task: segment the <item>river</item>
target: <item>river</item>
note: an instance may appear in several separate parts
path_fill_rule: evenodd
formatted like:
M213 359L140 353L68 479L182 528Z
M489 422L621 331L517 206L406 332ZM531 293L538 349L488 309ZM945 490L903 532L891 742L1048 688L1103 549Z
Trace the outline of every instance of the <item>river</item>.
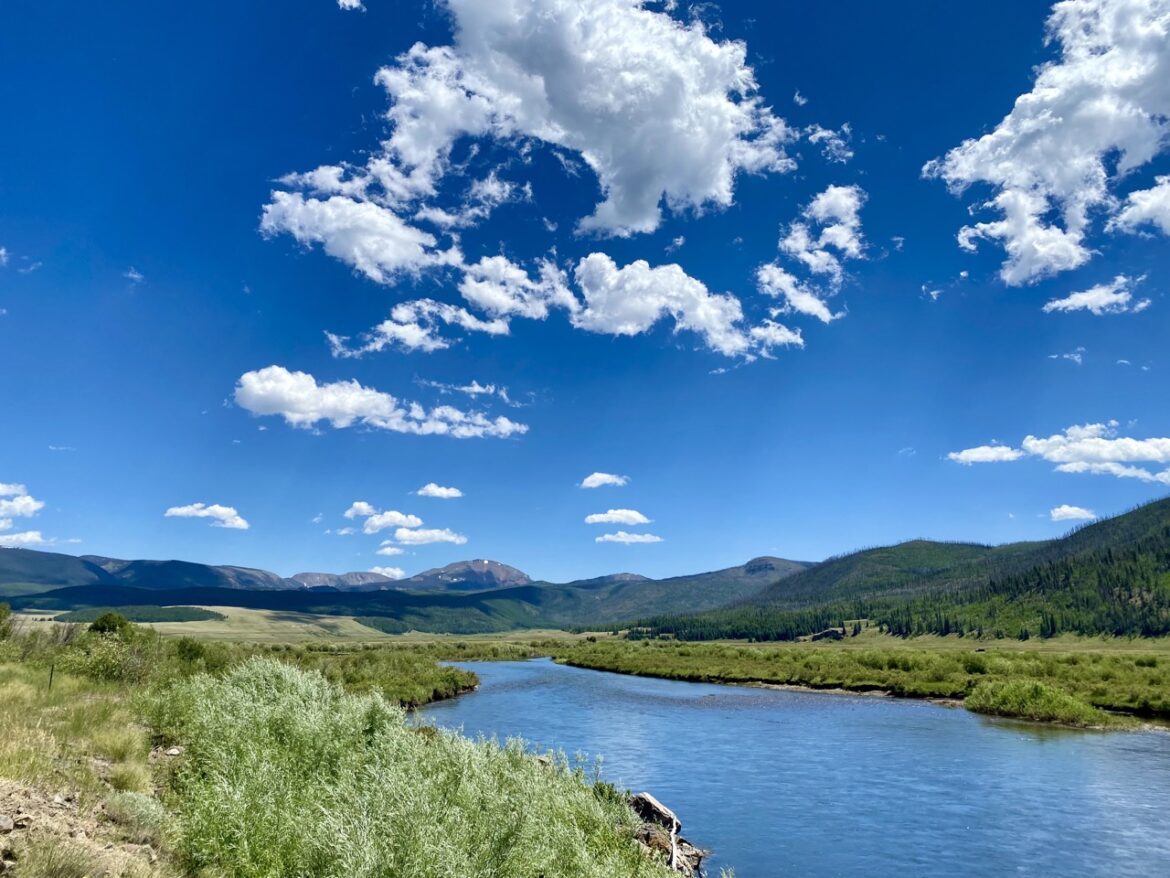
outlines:
M714 852L707 866L714 877L721 867L734 867L736 878L807 876L1153 876L1170 876L1170 734L1082 732L980 717L963 710L910 700L701 684L633 677L566 667L544 659L522 662L465 663L482 681L478 691L424 708L421 719L474 736L523 737L536 748L602 758L601 776L621 787L650 792L678 813L687 839Z

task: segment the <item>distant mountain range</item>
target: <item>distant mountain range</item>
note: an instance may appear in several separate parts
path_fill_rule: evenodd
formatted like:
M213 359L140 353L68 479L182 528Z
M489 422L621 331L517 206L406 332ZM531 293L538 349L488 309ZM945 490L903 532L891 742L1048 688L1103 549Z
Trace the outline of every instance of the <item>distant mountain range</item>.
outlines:
M19 549L0 549L0 595L17 609L70 610L97 607L150 606L226 606L351 616L382 631L486 632L524 628L588 628L634 624L650 633L688 638L791 638L864 617L898 633L944 633L976 629L1011 636L1064 631L1139 635L1170 634L1170 498L1076 530L1061 539L994 546L917 540L848 554L815 564L764 556L724 570L657 580L627 572L561 584L536 581L512 566L484 559L459 562L396 581L371 573L330 574L305 573L286 579L262 570L171 561L124 561L94 556L78 557Z
M465 633L527 627L565 627L612 624L635 616L678 611L699 611L720 607L757 593L783 577L806 569L805 563L770 557L756 558L741 566L700 574L657 580L631 573L620 573L562 584L535 581L515 567L487 559L460 561L397 581L375 573L300 573L286 579L264 570L176 561L128 561L97 556L78 557L23 549L0 549L0 596L17 608L72 610L98 606L186 605L227 606L360 616L375 628L393 631L411 629Z
M7 593L40 591L61 587L92 585L120 585L152 590L207 588L251 590L375 591L388 589L415 591L475 591L529 584L533 581L522 570L488 559L463 561L428 570L408 578L396 580L378 573L362 571L340 574L305 572L285 578L265 570L225 565L208 565L184 561L124 560L94 555L74 556L23 549L0 549L0 587L7 586Z

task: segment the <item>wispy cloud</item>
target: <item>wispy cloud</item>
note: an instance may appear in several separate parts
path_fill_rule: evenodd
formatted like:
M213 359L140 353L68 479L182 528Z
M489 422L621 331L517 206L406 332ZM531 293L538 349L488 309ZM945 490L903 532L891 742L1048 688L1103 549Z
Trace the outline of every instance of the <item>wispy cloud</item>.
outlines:
M663 541L662 537L653 534L645 533L634 534L619 530L615 533L610 533L599 536L595 538L595 542L600 543L641 544L659 543Z
M628 476L612 474L603 472L595 472L584 478L580 485L581 488L590 489L598 488L604 486L623 486L627 484L629 480Z
M420 435L442 435L459 438L507 437L527 433L528 427L502 416L492 418L478 412L466 412L448 405L426 409L417 403L402 401L387 393L363 386L356 381L318 382L312 375L275 365L241 375L234 393L234 400L242 408L258 416L280 416L291 426L308 429L324 421L339 430L359 425L381 430Z
M250 525L237 511L234 507L217 504L194 503L190 505L170 507L164 513L165 517L194 518L202 518L211 519L211 526L230 529L245 530L249 529Z

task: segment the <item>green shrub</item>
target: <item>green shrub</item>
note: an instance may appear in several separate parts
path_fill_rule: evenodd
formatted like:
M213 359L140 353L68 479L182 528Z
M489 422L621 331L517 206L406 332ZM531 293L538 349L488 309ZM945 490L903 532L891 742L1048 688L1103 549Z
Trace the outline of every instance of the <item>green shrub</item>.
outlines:
M118 792L106 801L105 810L108 818L122 827L130 841L137 844L148 844L157 846L162 838L166 816L166 812L162 804L155 798L138 792Z
M176 654L179 659L186 663L192 663L204 658L206 651L204 644L192 638L184 637L179 639L176 645Z
M120 635L129 629L130 623L124 616L117 612L110 611L100 614L89 626L89 631L99 634L111 634Z
M321 878L409 875L413 878L454 878L490 875L499 878L622 878L628 876L669 878L670 871L643 856L631 838L635 817L624 803L596 793L582 772L569 769L563 758L547 766L530 757L521 743L474 742L446 732L416 734L405 725L403 712L377 693L350 695L318 674L307 673L271 659L254 658L218 678L203 674L178 682L150 702L149 712L158 731L181 741L187 749L174 777L175 848L188 871L250 878L311 875Z
M975 712L1037 721L1054 722L1077 726L1108 726L1118 724L1117 719L1061 690L1036 680L1019 680L993 681L979 683L965 701L965 706Z
M132 682L145 679L151 670L149 659L141 644L128 642L117 635L105 634L90 634L74 648L63 651L57 659L58 670L102 681L121 681Z

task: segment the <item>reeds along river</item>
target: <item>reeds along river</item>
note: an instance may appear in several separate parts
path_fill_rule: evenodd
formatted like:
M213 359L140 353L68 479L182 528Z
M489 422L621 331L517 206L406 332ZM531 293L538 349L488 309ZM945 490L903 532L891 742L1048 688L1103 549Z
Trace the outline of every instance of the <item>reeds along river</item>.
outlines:
M1170 735L1160 732L1085 732L990 719L929 703L885 698L781 691L637 678L535 662L468 663L483 683L477 692L425 708L422 719L475 736L523 737L538 748L602 757L602 777L634 791L648 790L678 813L689 840L714 850L709 872L732 866L737 878L788 876L1067 876L1170 876Z

